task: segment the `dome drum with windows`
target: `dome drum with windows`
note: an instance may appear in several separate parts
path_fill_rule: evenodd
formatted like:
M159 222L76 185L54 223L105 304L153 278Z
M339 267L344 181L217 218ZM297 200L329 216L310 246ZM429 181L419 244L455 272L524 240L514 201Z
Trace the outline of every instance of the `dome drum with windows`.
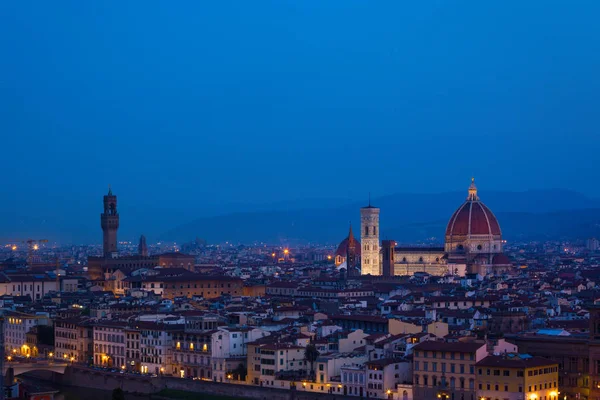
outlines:
M470 261L478 263L491 264L495 261L502 264L506 263L506 257L502 254L503 248L502 233L497 219L490 209L481 201L477 193L477 188L473 177L469 188L467 199L452 215L447 226L445 236L445 250L448 254L457 257L463 254L469 254Z

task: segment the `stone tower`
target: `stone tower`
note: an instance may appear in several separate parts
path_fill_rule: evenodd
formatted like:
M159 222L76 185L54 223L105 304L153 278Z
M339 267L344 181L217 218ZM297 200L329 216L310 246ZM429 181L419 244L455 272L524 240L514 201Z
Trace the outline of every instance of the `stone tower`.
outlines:
M346 255L347 275L350 277L359 275L359 271L357 267L356 250L357 243L353 235L352 226L350 225Z
M110 186L109 189L108 194L104 196L104 211L101 215L101 225L103 232L103 253L106 258L116 257L118 253L117 246L117 232L119 225L119 215L117 211L117 197L112 192Z
M381 275L379 252L379 217L380 209L371 205L369 200L369 205L361 208L361 242L362 246L361 255L361 273L364 275L368 274L375 275Z
M146 239L144 235L141 235L138 248L138 253L140 256L147 257L148 255L148 250L146 242Z
M389 277L394 275L394 256L395 240L382 240L382 275Z

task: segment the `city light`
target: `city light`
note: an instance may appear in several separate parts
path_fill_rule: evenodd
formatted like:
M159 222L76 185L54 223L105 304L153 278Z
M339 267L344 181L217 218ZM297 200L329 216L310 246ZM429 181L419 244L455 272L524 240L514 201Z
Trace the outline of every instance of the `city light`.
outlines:
M16 245L12 245L11 249L13 250L11 251L16 251L17 250L17 246Z

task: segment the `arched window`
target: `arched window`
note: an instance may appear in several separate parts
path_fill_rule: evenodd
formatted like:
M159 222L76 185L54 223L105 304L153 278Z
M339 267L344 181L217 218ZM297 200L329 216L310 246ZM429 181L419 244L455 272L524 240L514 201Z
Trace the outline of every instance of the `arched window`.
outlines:
M377 228L375 225L373 228L373 235L377 235Z
M480 244L476 246L478 247L477 248L478 250L482 250L482 245Z
M408 393L405 389L403 392L402 399L404 400L408 400Z
M420 257L419 260L419 262L423 262L423 257Z
M368 236L369 234L369 230L368 226L365 226L365 235Z

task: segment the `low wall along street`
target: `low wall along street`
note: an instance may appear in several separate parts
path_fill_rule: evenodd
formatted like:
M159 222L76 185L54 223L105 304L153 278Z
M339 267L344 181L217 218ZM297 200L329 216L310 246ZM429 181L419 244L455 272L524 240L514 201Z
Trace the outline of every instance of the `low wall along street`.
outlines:
M110 373L84 368L68 367L64 374L53 374L53 380L59 384L93 389L112 390L118 387L127 393L146 394L156 394L161 391L167 389L197 393L203 393L212 395L264 400L357 400L349 396L345 396L302 391L298 390L286 390L239 384L220 383L167 377L163 378L153 378L128 374Z

